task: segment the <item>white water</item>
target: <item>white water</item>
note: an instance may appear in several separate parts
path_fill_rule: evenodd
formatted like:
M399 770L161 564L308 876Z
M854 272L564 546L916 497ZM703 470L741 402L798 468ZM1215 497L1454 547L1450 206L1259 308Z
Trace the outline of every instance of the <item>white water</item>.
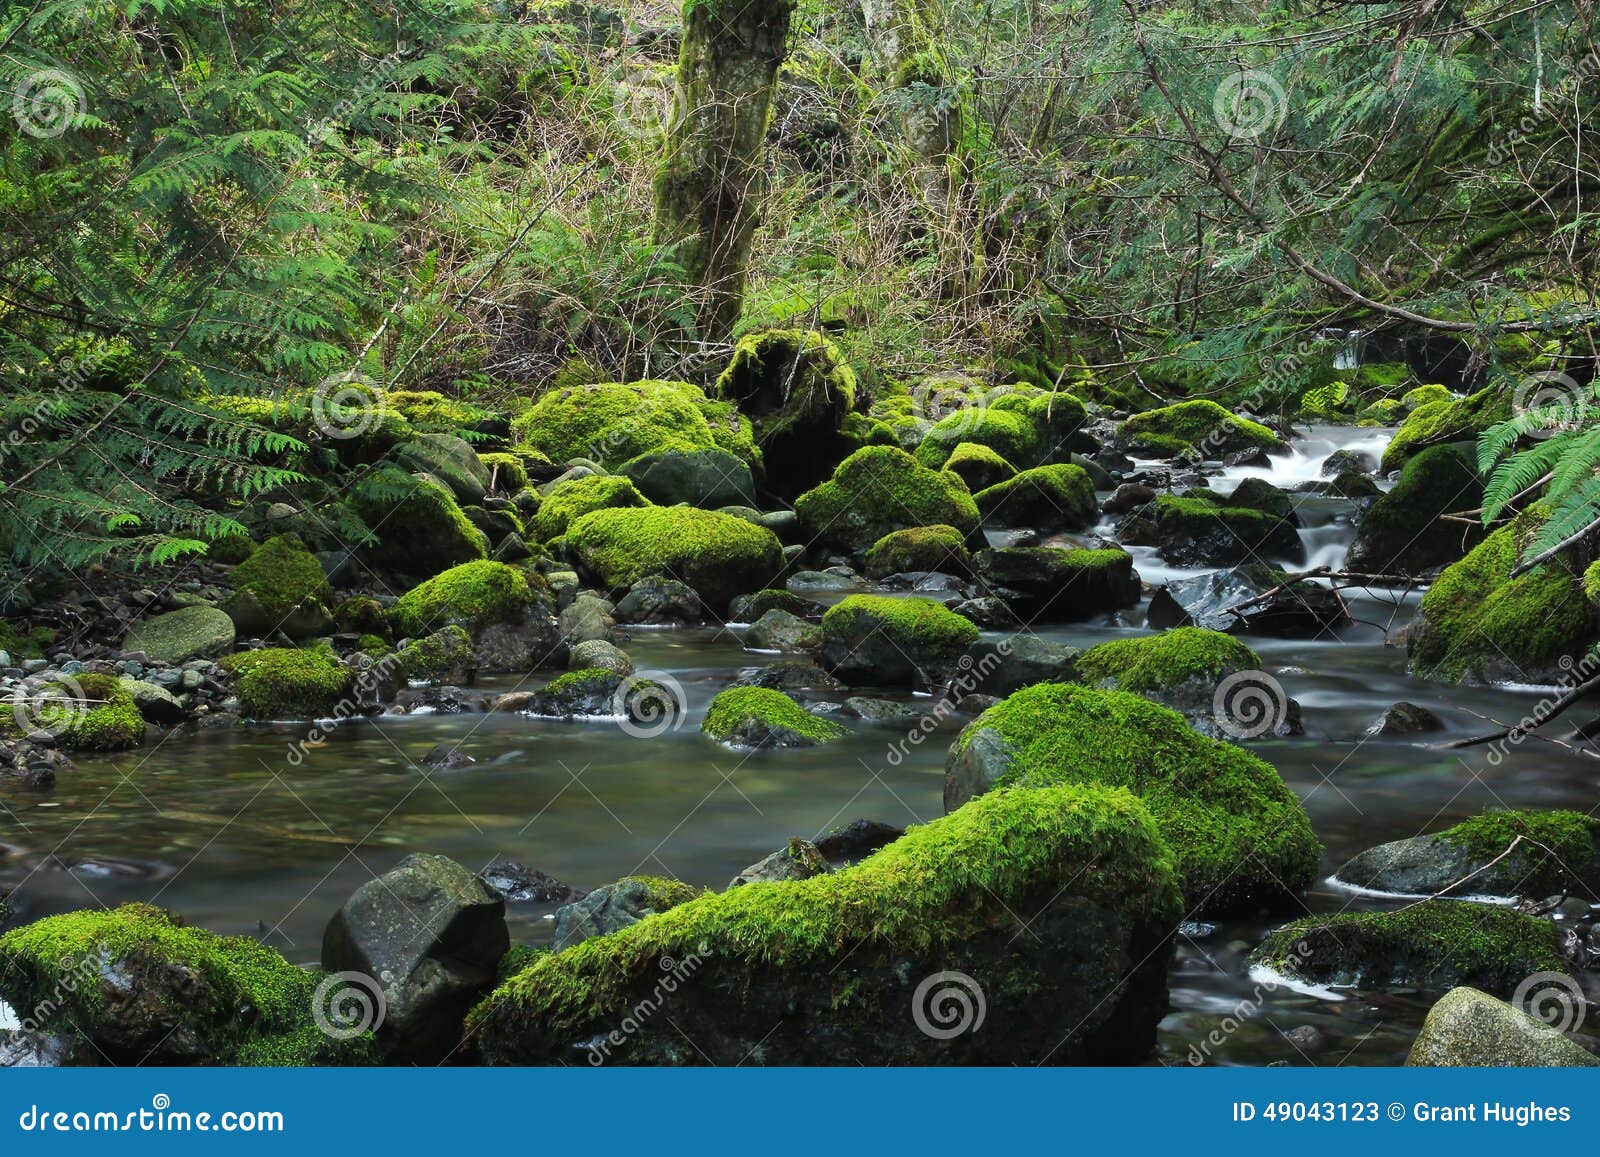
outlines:
M1211 482L1212 488L1223 494L1231 494L1240 482L1249 477L1263 478L1276 486L1290 490L1303 483L1321 479L1321 466L1328 456L1338 450L1364 451L1377 462L1392 438L1392 431L1369 428L1317 426L1309 429L1304 437L1292 440L1289 455L1272 457L1267 467L1227 467Z

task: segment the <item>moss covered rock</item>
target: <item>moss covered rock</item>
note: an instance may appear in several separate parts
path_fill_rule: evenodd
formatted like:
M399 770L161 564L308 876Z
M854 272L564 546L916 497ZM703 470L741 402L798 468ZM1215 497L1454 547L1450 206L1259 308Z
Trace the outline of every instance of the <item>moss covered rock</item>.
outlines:
M473 682L477 666L471 636L460 626L450 625L419 638L401 648L396 657L403 677L410 682L461 685Z
M819 661L832 673L850 684L925 687L940 687L967 648L979 638L978 627L941 604L925 598L899 598L871 595L850 595L828 610L822 618L823 643Z
M1037 461L1039 434L1028 413L994 407L976 407L959 410L942 418L929 429L916 451L916 458L922 464L934 470L944 467L958 445L968 443L986 447L1008 462L1032 464Z
M1484 538L1484 529L1477 522L1441 521L1441 515L1477 509L1482 503L1483 489L1470 443L1451 443L1427 447L1408 460L1396 485L1368 508L1360 520L1347 565L1350 570L1367 573L1418 575L1457 560Z
M248 636L268 636L279 631L295 640L325 633L332 623L327 607L331 600L331 590L325 571L316 557L294 535L280 535L261 544L245 561L234 568L229 578L236 592L223 608L233 621L238 632Z
M1569 892L1586 897L1600 891L1600 820L1570 811L1489 811L1440 832L1391 842L1366 850L1339 869L1338 877L1348 884L1399 895L1535 897Z
M1199 735L1179 714L1129 693L1058 683L1044 683L1021 689L979 716L953 744L946 766L945 804L949 811L996 787L1094 783L1127 788L1144 799L1170 849L1190 909L1213 914L1287 905L1313 880L1322 851L1303 808L1272 766L1235 746Z
M447 485L459 503L465 506L481 503L488 490L491 473L468 442L455 435L443 433L429 433L396 447L392 454L395 461L410 472L428 474Z
M420 584L401 597L390 610L389 617L399 634L405 636L421 636L449 625L462 626L472 633L495 623L512 620L524 614L535 601L524 572L507 564L482 560L454 567Z
M1206 400L1194 400L1133 415L1122 424L1120 434L1133 452L1156 457L1174 457L1184 453L1197 452L1206 458L1214 459L1244 450L1259 449L1271 452L1287 452L1287 446L1267 426L1237 417L1216 403Z
M1147 1056L1165 1008L1169 937L1181 911L1169 864L1145 810L1126 792L1089 787L997 793L909 833L851 868L806 879L752 885L704 896L536 961L500 986L472 1015L468 1032L490 1063L691 1064L713 1063L836 1064L846 1057L867 1064L1129 1063ZM923 1029L931 1004L952 999L926 978L957 971L983 994L981 1030L929 1036ZM637 1032L613 1032L632 1008L663 985L663 960L680 965L670 973L672 1017L639 1018ZM1014 912L1027 912L1037 941L1018 953ZM700 1047L686 1048L679 1028Z
M194 658L217 658L230 652L236 639L236 630L231 616L214 607L194 605L142 620L131 627L120 647L125 652L142 652L153 662L180 664Z
M351 672L329 650L279 648L239 652L223 660L223 666L235 675L237 693L248 716L258 720L290 720L330 717L351 688Z
M17 707L6 715L3 722L41 740L52 737L56 743L70 751L119 751L138 746L145 738L145 721L129 688L114 676L87 673L43 685L24 698L25 708Z
M1295 980L1319 985L1362 988L1413 987L1437 992L1466 984L1499 995L1510 995L1525 978L1540 972L1564 973L1568 967L1558 948L1559 936L1555 923L1501 907L1453 900L1429 900L1391 912L1348 913L1299 919L1272 932L1251 956L1253 960Z
M701 725L701 730L712 739L736 748L770 748L818 746L848 734L847 729L834 721L808 712L782 691L753 687L726 689L714 698Z
M1474 988L1463 986L1450 990L1431 1009L1405 1062L1407 1066L1450 1067L1588 1067L1600 1065L1600 1059L1567 1037L1559 1028Z
M374 562L409 575L427 576L471 560L486 558L489 546L486 536L466 518L452 493L443 484L412 476L397 468L387 467L376 471L352 489L352 504L377 540L363 549Z
M755 479L748 463L723 449L710 447L692 451L671 449L644 454L623 464L619 470L649 501L663 505L684 504L709 509L735 505L753 506L757 500Z
M1511 417L1511 396L1509 392L1491 386L1465 398L1450 397L1421 404L1409 413L1384 452L1380 468L1386 472L1399 470L1419 451L1429 446L1452 442L1473 441L1488 427Z
M291 965L273 950L247 937L225 937L185 926L168 912L141 903L110 910L89 910L45 918L0 936L0 997L15 1008L33 1010L43 1030L83 1043L84 1063L149 1064L313 1065L364 1059L370 1055L370 1042L358 1036L341 1043L319 1028L314 1017L320 976Z
M605 383L561 388L547 393L511 424L519 453L540 453L555 463L588 458L611 470L643 454L669 450L689 451L720 447L752 465L759 460L747 422L742 421L729 404L713 402L695 385L686 382L648 380L629 383Z
M538 539L548 541L564 534L572 521L596 510L650 506L650 501L641 494L629 478L609 475L591 475L556 483L545 494L538 510L531 520L531 530Z
M1181 495L1161 494L1155 502L1134 511L1120 527L1121 540L1127 543L1157 547L1164 560L1175 565L1229 565L1270 560L1297 561L1304 559L1304 546L1294 525L1286 519L1253 507L1236 506L1210 489L1192 489Z
M1083 530L1092 525L1098 514L1093 483L1084 468L1069 464L1053 464L1029 469L974 496L974 500L985 523L1005 527L1023 527L1049 532Z
M942 468L959 476L974 494L1005 481L1017 474L1017 467L989 447L970 442L958 443L944 463Z
M979 523L978 510L964 484L956 475L929 469L901 450L877 446L860 449L840 464L829 481L800 496L795 507L808 534L817 542L847 550L864 550L892 531L932 525L950 525L966 536L976 531Z
M974 556L974 567L988 588L1003 598L1020 619L1035 623L1068 622L1094 618L1138 605L1142 587L1131 556L1120 548L1072 549L1015 547L983 551Z
M725 610L733 597L766 588L781 571L784 561L780 542L770 530L730 515L684 507L648 507L637 509L607 509L585 515L569 526L564 541L569 552L605 587L620 591L651 575L661 575L687 583L714 612Z
M528 486L529 476L524 458L517 454L501 452L478 454L479 461L489 472L488 487L490 492L506 495L515 495Z
M1423 597L1420 609L1407 634L1410 671L1424 677L1456 682L1557 683L1588 652L1600 630L1594 606L1585 596L1580 580L1559 562L1543 565L1512 580L1508 575L1520 556L1518 545L1537 523L1527 516L1494 532L1461 560L1448 567Z
M899 573L934 571L959 575L967 572L970 560L962 532L951 526L927 526L893 532L878 540L867 553L865 563L868 576L877 580Z

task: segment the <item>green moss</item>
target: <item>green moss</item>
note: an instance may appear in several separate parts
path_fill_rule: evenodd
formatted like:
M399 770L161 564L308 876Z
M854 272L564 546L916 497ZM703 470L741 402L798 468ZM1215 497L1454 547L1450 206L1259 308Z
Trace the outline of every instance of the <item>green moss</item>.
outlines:
M36 706L28 717L31 727L56 733L60 744L72 751L117 751L139 746L145 735L144 721L132 697L118 679L112 676L86 673L42 689Z
M1511 399L1509 394L1490 387L1465 398L1427 402L1412 410L1384 451L1381 467L1385 472L1401 469L1409 458L1425 447L1445 442L1474 441L1487 427L1511 417Z
M961 409L941 419L928 430L916 452L917 461L930 468L937 469L945 466L954 449L961 443L973 443L988 447L1010 462L1035 462L1039 438L1038 430L1028 414L1000 408L996 405L978 409Z
M1437 402L1447 402L1455 400L1455 396L1444 386L1439 384L1427 384L1413 387L1399 399L1407 412L1415 410L1425 405Z
M1069 684L1045 683L1024 688L985 712L963 732L952 751L959 755L979 730L994 729L1010 749L1010 764L998 784L1036 787L1069 783L1094 783L1128 788L1145 801L1170 849L1190 908L1219 913L1277 901L1312 883L1322 850L1296 797L1269 764L1234 745L1200 735L1178 713L1123 691L1100 690Z
M523 571L504 563L482 560L454 567L417 586L400 598L390 610L390 618L400 635L418 637L448 625L458 625L474 631L488 625L509 620L520 614L535 601Z
M754 450L746 429L726 404L717 405L692 383L650 380L631 383L603 383L554 390L546 394L511 424L519 453L538 452L559 463L585 457L612 469L644 453L672 449L689 451L716 446L754 463ZM712 423L725 428L731 420L733 429L718 436Z
M364 634L358 639L356 647L358 651L366 654L373 658L380 658L393 652L393 646L383 637L376 634Z
M989 447L963 441L957 445L943 465L943 469L959 475L969 489L975 493L1015 476L1018 468Z
M9 623L0 619L0 650L4 650L15 660L19 660L42 657L44 648L54 644L58 637L56 632L47 628L33 628L25 632L20 631Z
M223 659L222 666L236 675L236 689L247 715L259 720L319 718L330 716L349 689L351 681L350 671L329 652L321 649L277 648L240 652Z
M269 539L256 549L247 560L233 569L230 580L236 590L247 592L272 616L285 616L308 598L325 604L331 601L331 588L322 565L304 546L296 536L286 534Z
M907 955L936 954L1002 919L1005 904L1065 886L1076 894L1141 916L1170 921L1179 913L1171 866L1143 807L1127 793L1088 786L1049 790L995 792L907 834L851 868L807 879L747 886L694 899L609 936L588 939L563 952L544 957L496 989L469 1017L469 1032L532 1029L554 1041L612 1021L633 1004L636 978L662 958L727 957L744 972L825 964L847 951L880 948ZM841 1000L853 981L848 969L818 967L819 982L839 986Z
M316 1027L313 1017L318 974L294 967L268 947L246 937L225 937L183 925L167 912L144 904L129 904L113 910L88 910L44 918L0 936L0 989L14 1007L46 1010L43 1027L72 1036L89 1037L104 1011L102 984L83 980L82 960L95 960L133 970L135 986L146 971L156 987L171 985L171 969L184 968L197 979L184 991L189 1000L176 1013L207 1042L216 1063L326 1063L338 1053L360 1053L370 1041L337 1046Z
M401 649L398 656L402 673L407 680L418 682L439 682L455 676L462 670L471 671L475 664L472 639L465 629L457 625L450 625L415 640Z
M1133 415L1124 422L1121 433L1135 448L1158 454L1176 454L1191 449L1203 449L1212 457L1254 447L1269 450L1285 448L1280 439L1267 426L1234 416L1217 403L1206 400L1194 400Z
M1596 838L1600 833L1600 820L1578 812L1490 810L1439 833L1439 838L1463 846L1475 861L1487 862L1505 853L1519 837L1539 847L1529 861L1542 865L1534 878L1520 881L1521 894L1541 896L1567 891L1583 894L1595 885Z
M570 525L564 539L566 546L604 586L620 590L649 575L663 575L681 580L715 608L725 607L731 597L766 587L784 566L780 542L769 529L730 515L685 507L645 507L636 509L606 509L587 514Z
M1084 529L1093 522L1097 509L1094 486L1087 472L1079 466L1068 464L1053 464L1022 471L1011 478L976 494L974 500L984 521L1004 526L1028 526L1043 529Z
M385 404L390 411L400 415L419 428L440 431L468 430L493 416L489 412L473 405L450 398L436 391L392 391L383 396Z
M962 533L954 527L937 525L893 532L878 540L867 553L865 564L869 577L881 578L891 574L922 571L939 571L964 575L969 568L970 558Z
M1156 635L1101 643L1081 653L1076 660L1079 673L1088 681L1110 681L1117 689L1135 692L1155 691L1175 687L1194 679L1214 680L1234 671L1260 669L1262 660L1248 645L1224 633L1192 627L1180 627Z
M848 729L834 721L808 712L784 692L757 687L740 687L722 691L713 700L701 725L701 730L708 736L720 742L732 742L747 721L754 720L773 730L785 730L812 744L822 744L848 734Z
M572 521L596 510L648 506L649 502L626 476L593 475L558 483L545 494L531 522L533 532L537 538L547 541L563 536Z
M1464 984L1506 994L1527 976L1542 972L1566 973L1567 965L1559 951L1557 925L1503 907L1453 900L1429 900L1390 912L1342 913L1296 920L1270 933L1251 958L1286 974L1322 983L1377 988L1401 985L1437 990Z
M846 413L855 407L858 387L856 375L834 341L815 330L782 329L752 332L738 339L728 366L718 378L714 392L719 398L749 404L752 385L764 384L780 376L790 379L783 390L793 418L801 415L793 411Z
M1362 390L1382 392L1392 392L1413 379L1409 366L1402 362L1374 362L1361 365L1354 370L1354 383Z
M1586 598L1579 579L1557 563L1546 564L1512 580L1508 575L1521 556L1518 544L1535 524L1534 516L1527 515L1493 533L1464 558L1448 567L1423 597L1418 619L1409 636L1410 667L1417 674L1457 682L1465 678L1534 681L1549 677L1564 659L1577 660L1597 632L1595 608Z
M1381 574L1416 573L1453 562L1485 537L1481 524L1441 520L1442 515L1470 510L1478 506L1484 493L1470 444L1447 443L1426 448L1407 461L1395 486L1370 506L1359 523L1357 541L1352 550L1351 569Z
M856 446L880 445L898 447L900 443L895 429L887 422L880 419L852 412L845 415L842 425L842 433Z
M382 606L373 598L366 596L354 596L344 600L335 608L333 617L336 629L342 633L387 635L388 623Z
M944 665L956 662L969 646L978 640L980 632L972 622L933 600L919 597L903 598L875 595L849 595L823 614L821 625L825 637L849 642L880 637L889 643L903 656L913 656L918 664Z
M919 526L950 525L965 535L976 531L980 519L971 495L958 476L926 468L902 450L874 446L858 450L837 467L831 480L804 494L796 502L796 512L817 540L849 549L865 549L890 532Z
M371 473L352 489L352 505L379 541L366 549L375 561L411 575L435 574L449 567L487 556L488 538L469 521L448 488L435 482L411 477L397 467L386 465Z
M492 489L497 492L508 494L514 494L527 487L529 480L527 469L521 456L512 453L498 452L478 455L481 463L492 473Z
M1583 576L1582 583L1584 592L1591 602L1600 602L1600 559L1586 569Z
M232 534L212 541L208 545L206 556L210 560L227 565L236 565L245 561L255 549L256 544L248 537L242 534Z

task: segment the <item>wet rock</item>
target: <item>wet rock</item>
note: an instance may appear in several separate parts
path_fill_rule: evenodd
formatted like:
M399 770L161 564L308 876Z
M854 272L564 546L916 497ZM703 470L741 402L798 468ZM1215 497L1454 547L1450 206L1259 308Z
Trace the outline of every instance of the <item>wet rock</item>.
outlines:
M358 972L377 982L384 998L385 1018L376 1035L387 1059L400 1062L439 1063L457 1050L466 1013L492 986L498 963L510 947L503 898L467 869L442 855L408 855L397 867L358 889L330 922L323 939L322 964L326 972Z
M822 621L823 641L820 658L825 668L852 685L941 687L966 649L978 638L979 632L972 623L929 599L855 595L845 598L825 614Z
M495 548L492 556L494 560L510 564L519 562L533 557L534 552L521 535L513 531L504 536Z
M181 722L188 717L188 713L178 699L165 689L155 684L123 676L118 682L131 696L141 715L146 721L170 726Z
M572 670L597 669L611 671L624 676L632 674L634 670L633 662L624 650L605 640L596 639L583 642L572 648L567 667Z
M1427 448L1408 461L1394 487L1366 509L1357 526L1357 534L1348 554L1347 569L1359 573L1391 575L1420 575L1458 560L1483 539L1486 531L1474 516L1467 522L1444 520L1444 515L1471 510L1482 504L1483 484L1477 470L1474 446L1454 443Z
M601 669L572 671L551 681L545 688L532 692L517 710L546 718L613 717L622 715L626 707L627 683L632 677ZM505 710L497 702L496 710Z
M1408 1066L1456 1067L1578 1067L1600 1065L1600 1060L1565 1036L1558 1029L1501 1000L1472 987L1456 987L1444 995L1431 1010L1405 1062Z
M537 608L519 619L491 624L476 631L472 640L472 654L476 669L485 672L522 673L559 663L567 650L567 640L554 617L541 613Z
M500 894L507 902L545 904L567 904L583 898L585 892L517 861L501 860L490 864L483 872L481 877L487 886Z
M1328 496L1356 500L1360 500L1380 497L1383 492L1369 476L1346 471L1325 484L1312 483L1307 485L1318 487L1318 491Z
M1368 475L1374 473L1378 465L1376 458L1367 452L1348 449L1333 451L1321 464L1320 473L1323 478L1332 478L1348 473Z
M228 654L233 648L236 630L233 621L227 613L210 606L191 606L136 623L123 640L122 650L126 652L143 652L146 662L180 664L194 658L215 658Z
M1023 687L1046 681L1074 681L1077 677L1075 662L1079 649L1028 633L1007 636L998 640L984 639L970 647L954 681L965 684L958 689L962 695L979 694L1002 698Z
M1151 502L1157 497L1157 491L1150 486L1140 483L1122 483L1104 504L1103 508L1107 514L1122 515Z
M847 713L870 723L889 724L902 724L914 722L924 714L913 706L887 700L862 697L852 697L845 700L844 708Z
M446 743L439 743L418 761L423 766L440 770L456 770L473 765L477 762L476 758L462 751L456 746Z
M1294 525L1286 519L1250 506L1237 505L1210 490L1195 488L1178 495L1160 495L1154 502L1129 514L1118 530L1123 543L1156 547L1165 561L1175 565L1215 566L1239 564L1262 558L1298 561L1304 558L1304 546Z
M730 686L748 686L769 688L788 692L801 690L824 691L843 691L846 684L812 662L784 661L761 667L743 669Z
M990 593L1002 597L1025 623L1071 622L1091 619L1137 605L1142 589L1130 555L1119 549L1060 549L1048 547L1014 547L982 551L974 556L976 570Z
M1348 623L1350 616L1339 593L1308 581L1275 591L1288 579L1286 573L1262 566L1250 565L1174 581L1153 593L1147 612L1146 625L1160 629L1183 626L1285 637L1315 636Z
M615 883L598 888L557 911L552 950L559 952L590 938L607 935L632 925L647 917L667 911L702 894L702 890L675 880L652 877L629 877Z
M1402 701L1394 704L1386 710L1377 725L1377 731L1384 735L1406 735L1442 731L1444 724L1434 712L1416 704Z
M1390 842L1364 851L1340 868L1336 877L1347 884L1400 895L1480 895L1541 897L1549 893L1570 890L1586 895L1600 887L1600 823L1576 812L1490 811L1440 832Z
M793 837L786 846L741 871L727 886L729 890L753 883L766 883L789 880L801 880L830 873L833 869L813 842Z
M832 830L815 841L816 848L832 865L839 866L862 859L904 835L905 829L886 823L862 818Z
M745 633L744 646L750 650L787 652L804 652L816 650L821 644L822 634L820 626L780 609L772 609L764 613Z
M808 712L785 693L771 689L744 687L728 689L718 694L711 704L700 728L709 737L734 748L767 749L820 746L842 737L848 730L836 722Z
M987 595L951 603L951 610L982 628L998 630L1013 629L1022 625L1020 620L1002 598Z
M1266 451L1258 447L1251 447L1225 455L1223 459L1223 465L1230 468L1239 467L1253 467L1266 468L1271 466L1271 460Z
M635 583L617 603L613 612L616 622L631 625L690 625L706 622L708 610L693 590L684 583L653 575Z
M822 610L818 604L785 590L770 589L735 598L730 604L729 621L736 623L754 623L770 610L778 609L802 618L819 618Z
M723 450L707 448L689 451L667 450L644 454L620 466L617 472L632 481L639 492L656 504L667 506L682 504L710 509L736 505L753 506L756 500L754 482L748 463Z
M612 617L613 605L609 601L593 595L580 594L559 614L558 624L561 635L572 646L591 639L609 639L616 620Z

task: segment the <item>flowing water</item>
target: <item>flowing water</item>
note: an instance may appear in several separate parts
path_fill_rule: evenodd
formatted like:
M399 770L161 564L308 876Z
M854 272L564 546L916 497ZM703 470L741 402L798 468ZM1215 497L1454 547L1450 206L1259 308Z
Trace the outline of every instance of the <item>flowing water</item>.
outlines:
M296 962L315 963L325 922L351 892L413 851L442 852L477 870L500 858L517 860L586 889L641 871L717 887L794 835L812 836L860 816L902 825L940 816L944 752L960 721L919 746L903 747L905 728L851 722L851 736L825 748L742 755L714 746L697 732L706 704L738 670L772 660L741 650L739 627L725 630L636 630L625 644L639 669L667 672L683 686L689 709L680 726L650 738L630 737L615 722L562 722L483 713L392 716L344 725L319 747L305 748L305 725L202 732L115 757L81 759L51 793L34 793L0 780L0 892L11 889L16 918L135 900L155 901L214 931L258 935ZM1484 715L1510 723L1540 699L1538 691L1448 687L1408 677L1403 649L1385 644L1385 628L1407 622L1418 597L1349 591L1355 624L1319 640L1248 639L1303 712L1304 737L1252 743L1300 796L1326 849L1323 877L1367 846L1447 826L1488 806L1593 808L1592 765L1547 745L1523 745L1492 768L1483 749L1453 752L1368 732L1386 706L1403 699L1430 707L1448 724L1444 738L1485 730ZM1252 979L1245 958L1268 926L1237 922L1183 928L1157 1060L1165 1063L1391 1064L1401 1061L1430 1001L1421 993L1307 995ZM1338 447L1380 451L1385 434L1320 427L1266 471L1230 470L1212 483L1224 493L1250 472L1287 487L1316 476L1322 458ZM1351 502L1303 497L1301 511L1311 565L1338 565L1351 539ZM1074 625L1040 632L1078 646L1144 632L1142 607L1121 625ZM1322 883L1305 897L1307 911L1367 910L1395 904ZM515 903L509 907L514 937L534 944L549 941L550 907ZM441 740L459 744L479 762L460 771L426 771L416 761ZM1148 584L1202 572L1168 567L1136 547L1140 572ZM515 679L487 680L479 690L511 689Z

